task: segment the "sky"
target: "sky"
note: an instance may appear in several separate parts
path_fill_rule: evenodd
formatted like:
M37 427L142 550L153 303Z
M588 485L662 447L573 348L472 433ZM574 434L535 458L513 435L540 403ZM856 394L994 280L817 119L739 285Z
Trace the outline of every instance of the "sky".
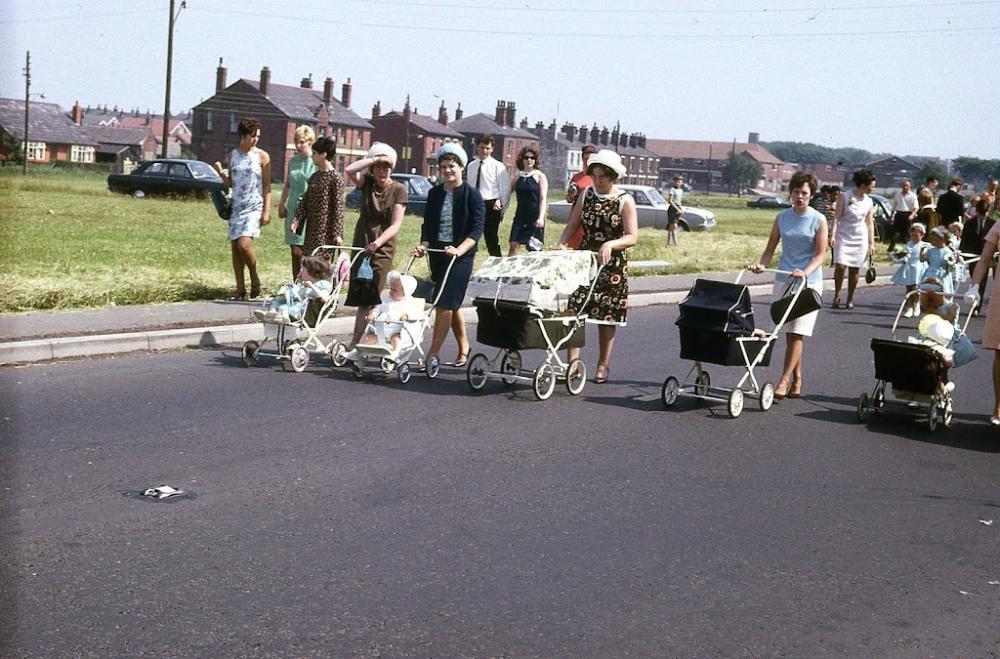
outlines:
M352 109L366 119L377 100L384 111L401 108L408 94L419 112L435 116L443 99L451 117L459 101L465 113L493 112L498 100L514 100L519 120L613 126L659 139L746 140L749 132L759 132L763 141L799 141L903 155L1000 158L1000 85L995 84L1000 62L1000 0L744 0L554 0L187 0L175 23L171 110L187 110L214 94L215 68L222 57L230 84L240 78L258 79L261 67L268 66L274 83L294 85L310 73L319 88L328 75L335 80L336 96L349 76L353 88ZM25 52L31 51L31 91L68 109L75 103L163 112L169 0L0 0L0 97L24 98Z

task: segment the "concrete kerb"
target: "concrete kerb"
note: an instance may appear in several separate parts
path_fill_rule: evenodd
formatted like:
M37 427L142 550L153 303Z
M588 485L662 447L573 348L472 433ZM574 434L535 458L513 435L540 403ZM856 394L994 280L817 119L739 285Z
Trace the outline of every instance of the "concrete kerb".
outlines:
M7 365L132 352L159 351L226 345L241 344L249 340L261 341L265 335L263 325L256 323L236 324L166 330L160 330L7 342L0 344L0 365ZM630 294L629 306L633 308L679 303L687 294L686 290L668 291ZM328 321L329 335L348 335L353 330L354 316L338 316ZM772 295L772 284L750 284L749 289L752 297ZM478 320L474 307L465 307L467 321L474 325ZM871 286L889 285L890 276L880 275Z

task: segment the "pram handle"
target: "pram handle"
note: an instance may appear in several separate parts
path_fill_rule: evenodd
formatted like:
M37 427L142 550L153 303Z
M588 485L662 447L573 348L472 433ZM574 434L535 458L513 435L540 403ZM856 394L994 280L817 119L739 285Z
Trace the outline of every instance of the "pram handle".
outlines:
M431 304L432 307L436 307L439 300L444 290L444 286L447 281L453 266L459 255L453 254L444 275L442 282L434 282L438 284L437 290L437 294ZM407 262L402 274L409 274L410 271L417 257L411 252L410 258ZM429 248L425 247L424 250L425 253L447 253L444 249Z
M903 300L900 305L894 320L891 331L891 338L896 341L896 331L903 312L910 298L920 293L920 289L918 288L905 294ZM961 323L961 304L955 301L953 296L952 301L957 305L956 318L960 321L962 334L967 334L967 329L975 311L981 306L981 302L972 304L966 316L964 323Z
M782 274L791 275L793 271L787 271L778 269L766 268L760 269L760 273L766 272L770 272L778 274ZM736 278L735 283L740 283L744 274L748 272L753 272L748 267L739 271Z

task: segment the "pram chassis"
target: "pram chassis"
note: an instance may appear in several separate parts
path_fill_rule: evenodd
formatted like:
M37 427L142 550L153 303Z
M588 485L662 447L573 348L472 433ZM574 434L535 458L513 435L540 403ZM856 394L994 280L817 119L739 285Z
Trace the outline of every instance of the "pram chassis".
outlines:
M926 411L929 431L933 432L940 426L949 427L953 419L953 400L950 391L939 391L929 394L898 389L893 384L893 393L898 400L916 402L920 411ZM884 410L886 402L886 379L877 379L872 392L863 391L859 397L856 408L858 422L864 422L871 411L880 416ZM891 340L897 341L896 332L901 316L911 297L919 294L919 288L906 294L901 302L891 329ZM978 305L972 305L962 326L962 334L966 333L968 325ZM960 318L961 311L960 306L958 312Z
M499 348L492 359L484 352L475 353L468 362L466 377L470 389L477 392L482 390L490 379L501 380L507 387L519 382L531 384L534 395L539 400L546 400L553 394L557 381L563 380L570 395L579 395L585 387L587 374L585 362L578 358L563 362L559 352L585 324L587 316L586 312L547 316L537 306L526 304L526 310L537 325L545 344L545 357L541 364L532 371L524 369L520 349ZM585 309L592 296L599 276L604 266L597 263L597 255L591 252L592 266L597 268L590 282L587 294L581 307ZM561 323L568 327L568 332L554 343L545 324Z
M355 348L359 351L358 359L351 362L352 375L357 379L362 379L365 373L382 373L388 375L395 371L401 383L405 384L411 379L413 368L422 366L425 374L430 379L435 379L439 373L440 363L437 356L427 357L422 348L422 336L415 336L409 323L403 322L401 331L409 338L408 347L394 357L387 353L381 347L357 344ZM453 255L447 266L443 279L437 286L437 292L430 305L424 312L429 315L442 295L444 288L457 257ZM342 344L340 351L334 355L334 365L343 366L347 361L343 356L347 348ZM401 274L408 274L417 258L411 255ZM443 249L425 248L425 252L446 253ZM417 360L410 359L415 351L419 356ZM377 360L377 367L368 364ZM421 326L426 329L427 318ZM370 322L366 330L371 326Z
M680 396L692 397L698 399L725 403L729 418L736 418L743 412L746 397L758 400L758 409L765 412L772 407L774 400L774 386L769 380L760 385L753 371L766 357L791 311L798 297L808 284L803 278L800 285L794 290L794 297L780 320L771 332L763 337L755 336L735 337L746 371L733 388L713 386L708 371L703 368L701 361L696 360L682 382L672 375L665 379L661 388L661 399L665 407L672 407ZM752 359L748 350L748 343L764 343ZM779 274L791 274L791 272L773 269L762 270ZM739 284L745 272L741 270L734 283ZM749 380L750 387L747 391L743 387Z
M316 328L307 328L305 318L288 323L262 321L265 326L266 337L261 341L249 340L244 343L241 350L241 356L245 366L255 366L262 356L272 357L280 361L283 367L297 373L303 372L310 363L310 351L320 352L334 357L339 352L343 352L343 344L335 339L326 344L318 336L318 328L334 314L339 305L339 298L346 278L342 280L334 274L336 283L329 299L322 305L317 313ZM351 267L363 251L359 248L333 245L320 245L313 250L312 256L325 251L344 252L356 252L351 259ZM267 350L263 348L273 338L278 350ZM296 337L291 339L286 337L289 328L295 330ZM298 337L298 330L304 330L307 335L304 341ZM267 305L272 297L267 297L262 304ZM274 336L269 335L273 326Z

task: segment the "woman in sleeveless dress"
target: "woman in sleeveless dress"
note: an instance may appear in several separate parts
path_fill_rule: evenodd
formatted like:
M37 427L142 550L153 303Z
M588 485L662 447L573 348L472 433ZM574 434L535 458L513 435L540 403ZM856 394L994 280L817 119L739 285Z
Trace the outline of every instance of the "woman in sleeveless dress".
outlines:
M508 256L516 255L521 244L527 246L529 251L539 251L543 248L544 238L544 225L548 184L545 174L540 171L540 157L533 147L523 147L516 158L519 175L512 180L511 191L516 193L517 207L511 229Z
M587 172L593 180L593 185L577 198L556 249L568 249L567 243L582 225L583 238L579 248L596 252L598 262L604 266L599 275L589 302L584 307L589 287L581 287L570 297L569 306L572 311L586 314L587 322L598 324L599 354L594 383L606 383L609 376L609 364L617 327L626 325L628 300L628 270L626 250L636 244L638 235L637 213L634 200L630 195L614 185L615 181L627 173L618 153L603 148L589 158ZM579 348L571 348L568 355L570 360L578 357Z
M299 204L306 191L309 180L317 168L312 157L312 146L316 140L314 130L307 125L300 125L294 132L293 136L296 154L289 160L288 171L278 207L279 218L285 219L285 242L290 248L292 265L293 279L297 277L301 266L303 235L290 230L290 225Z
M854 172L852 177L855 187L853 191L844 193L837 199L834 216L832 232L833 261L835 266L834 275L834 299L831 307L839 308L841 301L841 293L845 270L848 274L848 286L846 308L851 310L854 306L853 298L859 277L859 272L875 249L873 214L874 205L870 195L876 184L872 171L862 169Z
M236 288L230 299L241 300L247 297L244 269L249 272L251 284L250 297L259 297L261 288L252 241L260 235L261 227L269 223L271 196L271 167L269 155L256 146L261 136L260 122L252 118L242 118L237 129L240 140L238 147L229 153L226 171L218 161L213 164L226 186L232 190L232 209L228 229Z
M1000 427L1000 278L994 276L981 344L983 348L993 350L992 380L994 392L994 405L989 421L991 426ZM969 286L965 296L972 306L981 303L979 290L980 282L985 282L993 261L994 255L1000 251L1000 222L996 222L987 232L981 255L973 273L969 280Z

